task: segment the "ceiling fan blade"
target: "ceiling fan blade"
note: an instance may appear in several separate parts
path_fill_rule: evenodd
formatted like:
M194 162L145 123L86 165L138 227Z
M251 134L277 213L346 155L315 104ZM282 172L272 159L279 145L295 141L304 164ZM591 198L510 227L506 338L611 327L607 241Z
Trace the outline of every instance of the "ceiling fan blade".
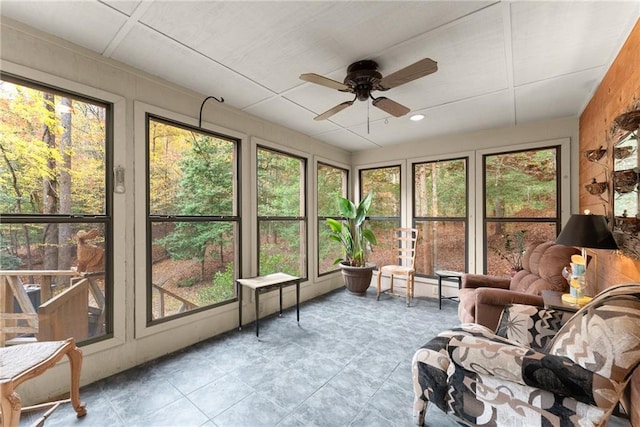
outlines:
M410 110L409 108L385 97L379 97L374 99L372 103L374 106L396 117L402 116L408 113Z
M380 90L385 90L396 87L409 82L433 73L437 71L437 62L434 61L428 58L424 58L424 59L397 71L381 79L379 83Z
M342 91L350 91L349 86L335 80L313 73L306 73L299 76L300 79L308 82L339 90Z
M350 106L354 103L353 99L352 101L347 101L337 105L325 112L315 117L314 120L318 121L327 119L328 118L341 111Z

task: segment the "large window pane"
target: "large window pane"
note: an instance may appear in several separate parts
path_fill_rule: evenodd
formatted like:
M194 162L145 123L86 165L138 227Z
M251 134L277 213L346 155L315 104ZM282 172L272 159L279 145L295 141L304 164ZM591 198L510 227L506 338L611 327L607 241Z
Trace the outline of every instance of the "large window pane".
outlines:
M258 216L301 217L304 213L304 197L303 190L304 184L305 160L262 148L260 148L257 155L258 183Z
M431 276L435 274L435 270L450 270L462 272L467 271L467 185L468 181L467 166L467 158L460 158L413 164L414 226L420 230L420 237L416 257L416 273Z
M393 230L401 226L401 217L400 172L400 166L386 167L360 170L360 193L362 198L372 191L374 195L371 208L369 212L369 226L376 236L378 244L373 248L368 261L379 267L392 263L397 263L397 240L393 234Z
M295 276L306 277L306 247L304 246L306 231L304 222L297 220L259 220L260 234L259 248L260 258L259 262L261 275L279 272L287 273Z
M149 124L149 210L151 215L168 215L227 216L234 215L235 176L234 171L234 160L235 146L234 142L190 129L180 127L158 120L151 120Z
M306 160L301 158L262 147L258 147L257 154L257 190L258 219L259 233L257 240L259 251L259 274L263 275L275 272L283 272L306 278L307 274L306 216L305 202Z
M431 220L427 221L416 221L415 227L419 229L420 239L417 250L415 267L418 274L430 275L434 275L436 270L446 270L462 272L466 271L467 240L466 237L466 221L446 221Z
M207 307L229 302L236 298L234 284L238 269L238 227L236 187L237 177L237 141L158 118L148 116L148 160L149 166L148 189L149 193L148 252L149 279L148 288L148 320L152 321Z
M0 313L16 313L20 319L4 319L0 333L4 342L29 342L31 338L39 341L56 340L72 337L79 341L99 337L107 333L109 289L105 285L105 271L109 252L105 252L105 224L95 223L42 223L0 224L0 243L4 249L0 279L0 296ZM51 269L45 268L44 258L53 256L52 248L59 253L67 251L73 253L70 266ZM58 232L63 228L68 229L73 237L59 242L54 249L45 244L42 238L45 233Z
M396 220L369 220L369 227L375 235L377 240L377 244L370 253L368 262L375 264L378 267L389 264L397 264L397 249L398 241L394 231L396 228L400 227L400 219Z
M72 337L79 342L104 337L111 332L112 293L110 268L111 200L107 191L110 186L109 144L111 105L3 75L0 86L0 235L0 346L37 340L59 340Z
M339 269L334 263L335 260L341 258L343 253L342 247L339 242L329 239L330 231L329 227L326 222L327 218L339 219L338 212L338 201L339 197L346 197L347 193L348 175L347 170L320 163L318 163L317 170L317 185L318 203L317 207L318 225L318 274L322 275Z
M368 213L371 218L392 217L400 217L400 166L360 170L360 191L361 197L363 197L371 191L375 192L371 208Z
M152 319L158 319L202 307L226 302L236 297L235 293L236 237L236 223L227 221L209 221L197 222L171 221L171 222L152 222L152 284L151 293Z
M558 205L560 199L559 190L559 146L540 149L487 155L483 159L484 164L485 224L485 273L506 276L519 269L523 250L530 242L555 240L560 222Z
M518 217L522 218L533 217L557 217L558 186L557 161L558 149L554 147L546 149L525 151L485 156L485 210L487 218Z

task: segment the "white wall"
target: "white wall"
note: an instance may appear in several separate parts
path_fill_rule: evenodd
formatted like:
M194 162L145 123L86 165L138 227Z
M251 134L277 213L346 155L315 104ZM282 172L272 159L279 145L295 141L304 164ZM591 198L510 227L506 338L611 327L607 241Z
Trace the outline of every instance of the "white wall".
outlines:
M127 192L123 195L114 195L115 255L115 337L111 339L83 347L85 358L82 374L83 385L237 327L237 306L232 304L183 318L140 333L140 316L132 303L144 287L141 271L145 263L136 247L145 238L132 219L140 217L140 198L135 191L144 177L144 171L135 169L136 162L142 164L137 147L146 142L140 139L140 120L136 121L136 108L147 105L183 118L187 123L196 125L201 102L208 94L198 94L159 79L8 19L1 18L0 70L114 102L116 112L115 147L115 163L126 166ZM400 160L406 163L415 158L441 155L569 137L571 144L571 163L577 165L578 119L573 118L441 138L351 154L283 127L275 125L224 105L209 100L204 109L203 127L227 131L242 139L243 155L253 150L257 141L291 149L308 157L310 183L318 160L359 167ZM68 374L65 364L21 386L20 393L26 403L42 400L68 389ZM256 274L254 224L250 213L254 211L255 194L243 194L243 258L244 276ZM341 286L341 278L336 274L317 279L314 250L309 255L309 280L302 285L302 299L308 299ZM317 225L312 214L315 210L315 190L311 184L308 205L309 219L309 247L314 248L313 240ZM572 174L571 200L572 212L577 206L577 167ZM277 298L264 297L266 312L276 311ZM250 155L244 155L242 170L251 175ZM294 302L290 291L285 300L288 306ZM245 301L246 313L253 313L249 306L253 301ZM304 309L300 320L304 323Z

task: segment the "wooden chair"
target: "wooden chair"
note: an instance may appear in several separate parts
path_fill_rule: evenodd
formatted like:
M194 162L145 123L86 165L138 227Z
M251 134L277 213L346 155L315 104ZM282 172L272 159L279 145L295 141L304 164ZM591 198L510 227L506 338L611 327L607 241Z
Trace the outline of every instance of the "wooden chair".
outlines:
M390 278L390 287L386 292L392 295L399 296L394 293L394 276L404 276L406 283L406 303L408 307L414 294L415 267L414 267L419 230L414 228L398 228L393 231L393 239L397 244L397 248L393 250L395 253L389 265L385 265L379 268L377 279L377 299L379 300L380 294L383 292L381 286L381 280L383 275L388 275Z
M52 341L31 343L0 348L0 394L1 424L7 427L18 427L20 422L21 411L38 410L51 407L36 424L42 425L47 416L62 403L66 403L70 401L79 418L86 415L86 405L80 401L79 394L80 377L82 361L82 352L76 347L74 339L70 338L65 341ZM33 406L22 408L21 399L15 390L21 383L38 376L56 364L65 355L69 358L71 375L70 390L70 398Z

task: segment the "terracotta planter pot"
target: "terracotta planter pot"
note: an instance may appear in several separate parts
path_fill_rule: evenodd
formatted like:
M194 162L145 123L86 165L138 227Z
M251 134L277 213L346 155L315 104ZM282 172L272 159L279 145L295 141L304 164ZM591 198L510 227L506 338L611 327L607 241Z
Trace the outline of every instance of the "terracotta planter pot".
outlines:
M342 263L340 264L346 288L352 293L359 295L364 295L371 283L372 274L376 264L368 264L364 267L354 267Z

